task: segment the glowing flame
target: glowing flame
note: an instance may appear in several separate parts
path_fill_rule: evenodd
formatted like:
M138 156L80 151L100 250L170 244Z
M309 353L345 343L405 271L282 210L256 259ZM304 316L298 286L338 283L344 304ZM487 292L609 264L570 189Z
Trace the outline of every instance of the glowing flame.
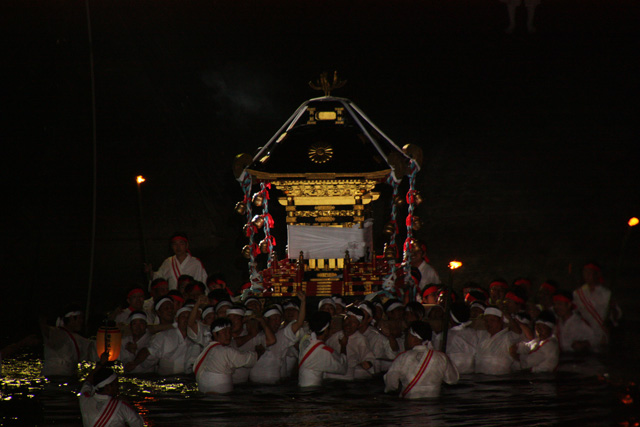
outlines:
M462 266L462 263L458 261L451 261L448 266L451 270L457 269L458 268Z
M137 184L140 184L146 181L146 179L141 175L140 175L136 177L136 180Z
M637 217L633 217L629 219L628 224L631 228L632 227L638 224L640 221Z

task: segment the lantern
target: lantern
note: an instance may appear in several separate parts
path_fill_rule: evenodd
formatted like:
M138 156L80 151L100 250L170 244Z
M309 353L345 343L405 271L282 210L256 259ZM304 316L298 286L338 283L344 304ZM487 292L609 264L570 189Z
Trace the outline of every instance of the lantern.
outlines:
M401 207L405 205L406 204L406 200L405 197L401 196L397 195L399 196L394 197L394 203L397 207Z
M419 192L417 190L414 195L414 202L416 205L420 205L423 201L423 199Z
M255 215L252 219L252 224L256 226L258 229L262 228L265 222L265 220L263 216L261 215Z
M387 244L385 244L383 250L385 258L389 260L390 259L395 259L396 257L396 250L394 246Z
M122 333L119 328L115 326L115 322L111 321L107 321L97 330L96 343L97 353L99 356L106 351L109 355L108 362L112 362L118 359L120 353Z

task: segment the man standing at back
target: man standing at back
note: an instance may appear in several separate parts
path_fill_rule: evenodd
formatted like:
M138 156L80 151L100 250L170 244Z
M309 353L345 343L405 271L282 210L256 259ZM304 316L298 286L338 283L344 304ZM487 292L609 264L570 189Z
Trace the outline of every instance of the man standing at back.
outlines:
M174 253L174 255L166 259L157 271L153 273L153 278L167 278L169 285L169 289L173 290L178 288L178 278L183 275L188 275L192 277L197 281L205 283L207 278L207 274L200 260L190 254L188 237L183 233L175 233L170 240L171 248ZM151 272L151 264L147 264L144 269Z

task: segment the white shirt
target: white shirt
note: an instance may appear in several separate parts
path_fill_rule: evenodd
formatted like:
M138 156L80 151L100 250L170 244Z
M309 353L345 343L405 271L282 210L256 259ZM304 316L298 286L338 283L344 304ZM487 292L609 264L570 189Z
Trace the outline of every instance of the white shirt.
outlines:
M338 353L332 348L326 345L322 341L315 339L313 333L311 337L305 337L300 344L299 363L299 372L298 383L300 387L312 387L321 385L325 373L346 374L348 367L347 359L346 355Z
M274 384L280 381L283 374L286 370L283 366L288 349L296 343L301 334L300 330L294 335L292 327L295 322L292 322L287 325L279 329L276 333L276 343L266 348L265 352L251 369L249 378L251 382L262 384Z
M441 385L443 381L449 384L455 384L460 377L456 368L444 353L431 349L424 345L419 345L398 355L384 377L386 393L400 388L400 396L409 399L432 397L439 397Z
M520 336L512 332L506 328L492 336L486 331L478 331L479 342L476 348L476 352L474 360L475 366L475 372L490 375L503 375L512 372L516 364L510 355L509 350L511 346L519 341Z
M132 408L129 404L107 395L95 393L93 387L90 383L85 382L80 390L79 400L83 423L84 427L94 427L99 419L103 420L98 424L102 427L124 427L125 425L131 427L143 427L144 421L137 411Z
M147 348L151 356L155 357L158 361L157 368L157 373L161 375L174 375L187 373L191 371L193 363L200 349L195 343L183 336L178 327L159 332L153 336Z
M446 354L457 369L460 374L474 373L474 359L477 345L479 340L477 331L471 327L471 322L467 322L449 329L447 339ZM434 339L434 346L437 350L441 348L442 334L439 334L437 343Z
M611 293L606 287L598 285L593 290L586 284L577 289L573 294L573 302L577 305L577 310L582 317L591 327L599 347L608 343L608 331L605 324L608 312Z
M43 336L44 346L44 360L42 374L46 376L54 375L67 376L73 376L77 374L78 364L80 361L87 360L98 361L95 342L70 331L63 327L55 327L47 326L49 329L49 338Z
M252 351L243 352L233 347L223 345L213 340L200 354L195 361L194 368L199 389L202 392L209 393L213 392L218 393L227 393L233 391L233 385L232 374L239 368L250 368L257 362L257 353Z
M346 353L348 364L348 371L344 374L338 374L326 373L325 378L344 380L363 379L370 378L374 372L373 366L376 360L376 358L370 348L365 337L358 331L348 337ZM341 331L331 336L327 341L327 345L331 346L335 351L339 352L341 347L339 342L345 333ZM372 367L366 370L360 364L366 361L371 363Z
M417 267L421 274L421 279L419 285L420 289L424 290L427 285L432 283L435 284L441 284L441 281L435 269L423 260L421 264Z
M206 283L207 275L206 270L199 259L188 254L187 255L181 264L178 260L175 255L170 257L165 260L157 271L153 275L153 279L162 278L166 279L168 281L169 289L172 290L177 289L177 279L182 275L190 275L197 281L204 283Z
M236 339L232 340L231 346L245 352L255 351L256 346L261 346L267 349L266 342L266 337L263 331L260 331L256 336L250 339L245 343L242 346L238 347L235 340ZM250 373L250 367L243 367L236 369L233 373L233 384L240 384L248 382Z
M559 347L557 338L554 335L549 338L542 341L538 338L525 343L525 342L518 343L517 350L520 355L520 362L522 370L531 368L532 373L553 372L557 367L559 359Z
M130 335L122 338L120 354L118 358L122 363L123 365L134 360L137 353L134 353L126 349L127 344L133 342L133 337ZM130 372L136 374L147 373L151 373L155 372L158 361L156 357L149 355L146 360ZM147 331L146 333L135 342L138 351L143 348L147 348L149 345L153 335Z
M574 350L572 344L577 341L588 341L592 347L596 347L598 343L596 336L588 323L578 314L574 313L565 321L558 317L554 333L559 342L560 350L563 352L573 352Z

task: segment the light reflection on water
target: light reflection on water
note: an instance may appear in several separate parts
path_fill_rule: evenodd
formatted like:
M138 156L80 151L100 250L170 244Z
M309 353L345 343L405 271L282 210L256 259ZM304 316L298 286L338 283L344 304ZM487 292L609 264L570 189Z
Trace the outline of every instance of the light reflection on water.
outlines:
M317 391L300 391L294 382L277 386L240 386L229 396L212 396L199 393L193 377L122 377L120 391L139 411L150 426L205 426L222 425L249 426L341 426L347 423L352 426L418 425L423 426L457 425L473 426L553 425L562 424L585 425L638 425L638 387L622 375L616 380L608 378L607 367L593 359L564 361L556 374L533 375L522 373L501 377L478 375L464 376L457 385L443 387L440 399L420 401L405 401L391 395L384 395L382 378L357 383L332 383ZM40 374L41 361L30 359L3 361L0 401L0 425L41 425L74 426L81 425L77 396L79 381L43 378ZM91 366L85 364L80 367L81 378L88 373Z

